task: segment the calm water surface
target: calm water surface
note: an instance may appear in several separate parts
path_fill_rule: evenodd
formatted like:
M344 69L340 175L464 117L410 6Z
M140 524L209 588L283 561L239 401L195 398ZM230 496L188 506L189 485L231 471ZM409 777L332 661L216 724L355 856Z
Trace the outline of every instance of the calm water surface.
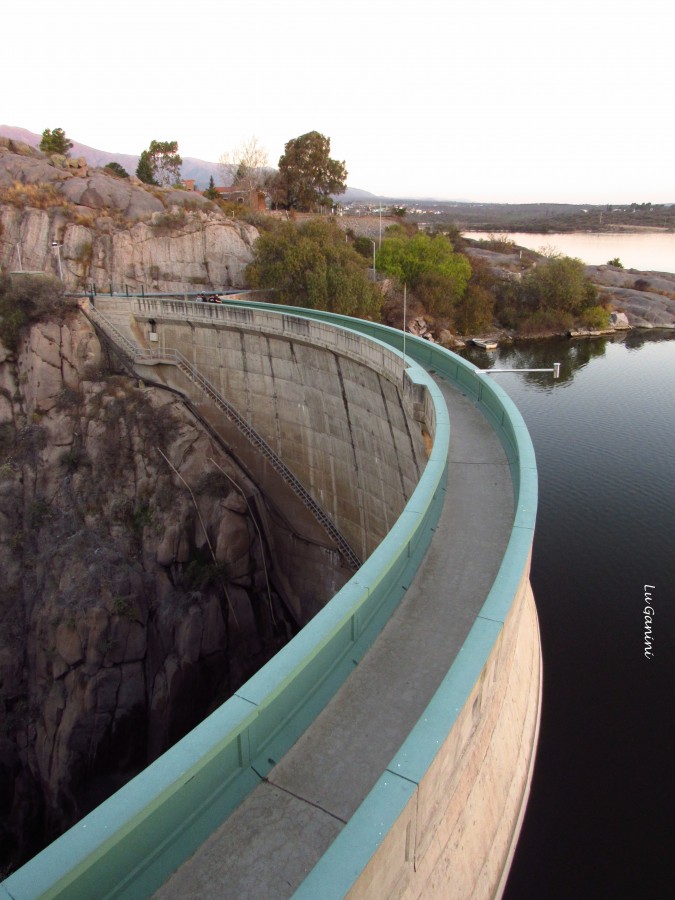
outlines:
M626 269L634 268L643 271L675 272L675 234L662 232L628 233L585 233L542 234L512 233L498 236L512 239L517 245L537 251L551 248L562 254L582 259L587 265L604 265L611 259L618 257ZM492 236L485 232L465 232L466 236L475 239L487 239Z
M473 350L466 353L479 367L543 367L562 362L562 378L557 382L547 375L494 375L517 404L529 428L538 458L540 497L531 576L540 620L544 665L544 690L540 741L530 803L504 898L663 898L675 895L675 705L673 698L675 662L675 335L641 332L614 339L539 342L488 353ZM644 657L645 585L652 585L654 659Z

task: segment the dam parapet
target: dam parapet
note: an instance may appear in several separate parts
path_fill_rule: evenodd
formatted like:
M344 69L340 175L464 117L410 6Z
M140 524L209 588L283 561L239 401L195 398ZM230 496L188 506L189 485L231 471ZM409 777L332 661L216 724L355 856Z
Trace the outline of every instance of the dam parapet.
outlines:
M422 340L408 339L404 360L400 334L376 325L305 310L281 311L258 304L260 313L302 318L294 331L308 336L315 321L391 348L392 366L404 386L403 367L411 386L406 403L424 413L434 441L408 500L354 577L274 659L183 741L5 883L6 896L23 897L45 890L53 896L88 897L106 878L110 896L146 896L165 882L161 895L179 896L183 871L204 896L224 896L223 869L209 863L170 874L220 828L239 827L257 790L285 794L299 771L303 779L294 821L314 831L306 810L318 810L310 770L295 757L316 739L317 746L334 747L339 732L333 699L345 693L364 697L353 744L356 753L344 767L339 747L329 767L322 753L309 754L328 774L338 812L325 802L333 830L314 829L321 838L308 856L289 844L288 886L278 896L315 896L318 883L324 896L388 896L395 875L403 896L497 896L517 837L531 777L539 716L541 660L528 571L536 511L536 465L525 426L515 407L497 386L483 384L469 364ZM142 341L169 328L220 330L215 324L172 323L176 307L163 322L155 309L135 338ZM236 346L204 334L184 344L198 356L211 340L218 354L236 354ZM256 877L284 880L275 858L258 855ZM354 395L377 397L371 375ZM375 709L389 712L386 730L371 718ZM437 568L445 557L456 579L451 582ZM273 363L267 376L266 386L277 381ZM230 845L231 860L241 852ZM425 596L432 607L419 609Z

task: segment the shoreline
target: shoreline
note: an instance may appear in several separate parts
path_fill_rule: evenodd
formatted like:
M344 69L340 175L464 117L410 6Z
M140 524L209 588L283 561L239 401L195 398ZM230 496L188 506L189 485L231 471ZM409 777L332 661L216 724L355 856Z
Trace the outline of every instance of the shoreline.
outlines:
M469 227L461 229L462 235L475 234L493 234L497 235L514 234L532 234L546 236L561 234L569 235L578 234L590 235L595 234L601 235L616 234L634 234L638 235L653 234L675 234L675 228L663 226L650 226L612 224L602 227L585 228L581 227L569 228L557 228L548 232L540 228L529 228L523 225L516 228L489 227L473 228Z

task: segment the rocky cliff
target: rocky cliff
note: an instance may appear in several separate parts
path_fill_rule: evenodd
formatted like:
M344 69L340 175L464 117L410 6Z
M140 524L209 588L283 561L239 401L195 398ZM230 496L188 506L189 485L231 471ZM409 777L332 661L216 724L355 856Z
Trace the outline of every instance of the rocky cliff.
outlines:
M5 270L45 271L62 276L67 289L87 289L92 283L101 291L117 290L176 291L220 290L243 285L244 270L249 261L258 230L241 221L227 218L218 206L195 192L145 186L137 178L122 179L104 169L91 169L83 158L72 159L57 155L47 156L28 146L0 137L0 266Z
M599 288L601 299L610 304L611 308L624 314L630 326L642 328L675 328L675 273L641 272L633 269L628 270L608 265L587 267L588 277Z
M0 864L7 871L76 820L175 741L236 688L284 643L297 625L268 576L270 557L239 486L247 481L216 441L200 427L176 396L111 371L96 334L78 310L24 328L11 350L0 345Z

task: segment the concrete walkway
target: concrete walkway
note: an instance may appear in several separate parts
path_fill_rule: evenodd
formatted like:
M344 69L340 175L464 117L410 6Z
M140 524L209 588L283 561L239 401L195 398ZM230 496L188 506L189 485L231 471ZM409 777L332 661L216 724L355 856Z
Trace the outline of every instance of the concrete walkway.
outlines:
M472 403L445 382L437 380L449 407L451 430L447 494L439 524L425 560L389 623L332 701L263 782L177 872L154 895L158 898L220 898L263 898L267 900L290 897L363 800L420 716L450 667L494 581L506 549L513 522L513 493L508 463L497 436Z

